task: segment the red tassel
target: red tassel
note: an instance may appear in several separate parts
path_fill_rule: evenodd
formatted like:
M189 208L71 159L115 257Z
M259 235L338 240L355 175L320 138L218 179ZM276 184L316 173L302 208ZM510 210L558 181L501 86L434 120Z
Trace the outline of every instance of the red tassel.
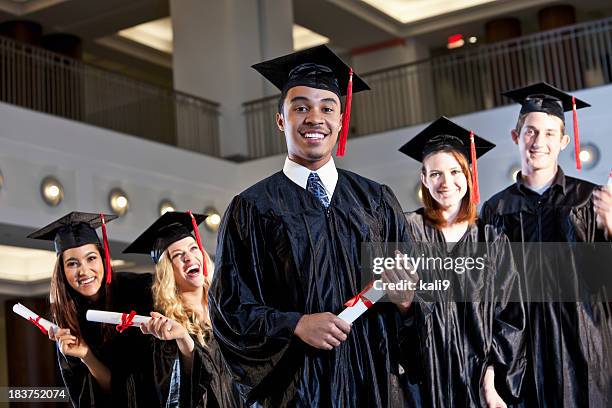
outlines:
M576 104L574 95L572 98L573 119L574 137L574 146L575 154L576 168L580 171L582 167L580 157L580 140L578 122Z
M342 123L342 127L340 135L336 155L338 157L344 157L346 150L346 144L348 135L350 119L352 96L353 76L353 72L352 68L349 68L349 79L347 87L346 101L346 105Z
M196 220L191 210L188 210L188 214L190 215L194 232L197 244L199 248L202 253L203 259L203 273L206 278L208 275L206 256L202 245L198 227Z
M104 214L100 214L102 225L103 243L105 255L106 279L106 284L110 286L112 279L112 270L110 257L110 253L107 235L105 220Z
M472 183L472 189L471 202L476 205L480 202L480 196L478 178L477 158L476 151L474 136L473 131L470 131L470 153L471 161Z

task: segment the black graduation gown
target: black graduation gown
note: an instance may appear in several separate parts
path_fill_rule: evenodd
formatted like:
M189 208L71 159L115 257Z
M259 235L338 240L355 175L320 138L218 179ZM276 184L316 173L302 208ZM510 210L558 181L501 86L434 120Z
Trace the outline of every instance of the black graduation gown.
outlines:
M398 202L390 189L348 171L338 170L339 178L328 210L310 193L279 172L253 186L234 198L225 214L219 231L215 273L210 291L210 309L214 335L229 366L240 384L241 391L248 401L257 401L266 406L349 407L374 407L403 406L404 401L398 381L398 355L397 308L389 303L377 303L354 323L347 340L331 351L318 350L303 343L292 333L301 315L323 312L340 313L344 303L362 290L369 282L362 280L360 262L360 243L404 241L405 220Z
M525 324L525 315L520 298L520 289L518 277L507 238L489 225L472 224L461 239L448 251L443 233L424 220L422 208L406 215L413 250L418 252L417 256L445 257L484 257L486 261L483 271L471 271L460 273L421 269L419 276L423 282L432 282L436 279L451 279L451 287L457 288L456 292L449 290L430 293L417 292L411 311L412 321L406 324L402 350L409 381L412 385L410 395L411 405L422 407L467 407L486 406L480 388L487 366L494 365L496 373L496 388L506 401L518 397L525 368L525 349L521 341ZM460 291L469 299L457 298ZM456 302L470 299L479 301L465 302Z
M192 369L190 373L187 373L182 363L180 352L175 341L165 341L154 338L153 355L154 374L157 387L158 397L165 407L231 408L243 406L238 390L233 382L229 371L222 357L215 339L211 337L207 340L206 346L202 346L194 336L191 336L195 344Z
M577 406L612 407L612 314L606 298L596 295L579 302L526 302L528 318L528 374L523 394L524 406L573 407ZM495 195L483 204L481 216L484 221L501 228L512 242L606 242L603 231L596 227L596 217L593 206L592 193L596 185L589 182L565 176L560 166L552 185L542 196L525 187L518 175L516 183ZM515 250L515 257L525 285L522 289L527 299L534 286L530 284L530 280L537 279L560 280L555 269L546 267L540 260L541 256L530 246L528 250ZM578 282L587 275L586 271L570 265L568 274L562 279ZM603 265L601 272L609 270L609 266Z
M120 334L116 333L108 342L103 342L101 328L102 324L87 321L85 317L87 310L92 309L106 310L106 291L103 285L101 297L95 303L77 295L75 295L79 323L83 338L94 354L111 372L111 396L103 392L85 365L77 358L65 356L58 350L58 361L62 377L68 390L72 404L76 407L147 407L158 406L158 401L152 398L155 394L151 365L149 341L137 328L130 328ZM138 274L123 272L113 274L111 311L126 312L134 310L139 314L148 315L152 309L151 290L151 274Z

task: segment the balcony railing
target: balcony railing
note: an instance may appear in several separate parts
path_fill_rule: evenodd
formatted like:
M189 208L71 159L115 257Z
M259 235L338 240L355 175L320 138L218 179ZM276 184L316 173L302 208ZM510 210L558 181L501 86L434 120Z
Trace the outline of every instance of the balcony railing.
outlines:
M362 75L373 90L354 95L349 138L378 133L430 121L441 115L453 116L500 106L512 102L501 95L502 91L540 81L545 81L569 91L612 83L612 18L588 22L463 51L458 51L448 55L382 70ZM249 154L252 159L285 152L284 138L279 132L274 121L279 95L244 103L247 126Z
M219 105L214 102L135 80L94 67L73 59L38 48L0 37L0 101L86 123L214 156L219 156Z

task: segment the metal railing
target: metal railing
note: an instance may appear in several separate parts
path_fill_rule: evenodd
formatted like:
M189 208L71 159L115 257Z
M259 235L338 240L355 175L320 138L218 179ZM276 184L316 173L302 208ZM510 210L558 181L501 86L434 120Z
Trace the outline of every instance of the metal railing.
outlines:
M0 101L86 123L151 140L214 156L219 156L219 107L217 103L128 78L40 48L20 43L0 36Z
M543 80L568 91L612 83L612 17L602 20L592 21L454 53L362 75L373 90L356 94L353 100L349 138L368 135L431 121L440 115L453 116L495 107L512 102L502 96L500 92ZM273 121L279 95L244 103L247 126L249 154L252 158L261 157L286 152L284 140Z

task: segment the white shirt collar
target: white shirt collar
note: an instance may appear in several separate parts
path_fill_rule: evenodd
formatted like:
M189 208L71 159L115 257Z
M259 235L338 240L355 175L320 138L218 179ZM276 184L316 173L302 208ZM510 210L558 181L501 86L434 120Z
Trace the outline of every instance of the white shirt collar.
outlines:
M292 161L287 156L283 169L283 173L293 182L304 189L306 189L308 177L312 171L301 165ZM321 180L327 192L329 200L333 196L338 179L338 173L332 156L329 161L319 169L315 171Z

